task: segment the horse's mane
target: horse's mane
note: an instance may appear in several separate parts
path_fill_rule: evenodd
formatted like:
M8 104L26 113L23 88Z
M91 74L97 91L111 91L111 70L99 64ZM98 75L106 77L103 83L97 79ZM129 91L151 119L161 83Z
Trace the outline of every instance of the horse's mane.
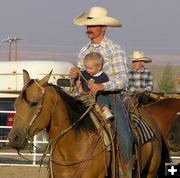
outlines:
M133 100L137 103L138 103L138 107L140 105L146 105L151 104L157 102L157 99L156 99L152 97L148 94L137 93L133 96Z
M53 87L62 99L66 105L69 113L69 117L70 121L71 124L75 123L75 127L76 131L80 131L81 129L92 132L95 132L96 130L95 126L90 117L89 113L87 113L81 121L79 121L80 117L87 111L87 106L85 106L83 102L80 100L76 98L71 96L64 91L63 90L63 89L55 85L51 84L48 84Z
M180 103L180 99L179 98L175 98L171 97L173 98L165 98L158 100L155 102L149 104L146 106L155 106L159 105L162 106L167 107L172 104L174 104L174 101L176 103Z

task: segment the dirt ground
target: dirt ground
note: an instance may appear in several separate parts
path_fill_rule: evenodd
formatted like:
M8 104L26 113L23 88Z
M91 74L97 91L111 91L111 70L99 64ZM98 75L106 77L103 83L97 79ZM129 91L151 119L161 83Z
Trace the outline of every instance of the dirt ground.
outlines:
M14 165L9 166L5 166L1 165L0 168L0 178L49 178L48 175L47 165L40 168L39 166L34 167L32 166L12 166ZM171 156L180 157L180 152L176 152L178 153L171 153ZM173 162L176 163L180 163L180 159L173 159ZM4 159L2 155L0 158L0 162L3 158ZM5 151L9 152L7 151L11 152L14 150L7 150ZM12 158L11 163L13 163L13 159ZM2 151L1 149L0 152Z
M18 155L0 155L0 163L3 164L11 164L13 165L0 165L0 178L49 178L48 175L47 165L40 168L40 166L33 166L31 162L31 166L23 166L25 165L14 166L13 164L20 164L21 161L23 161L25 160ZM13 149L9 148L7 149L0 149L0 153L17 153L17 151ZM26 157L27 159L32 160L32 156L28 157L27 155ZM28 164L28 162L24 162L24 164Z
M48 176L48 172L47 168L44 167L40 169L39 167L29 167L25 166L27 167L17 166L0 166L0 178L49 178ZM173 162L177 163L180 162L178 161L180 160L177 160Z
M0 178L48 178L48 170L45 168L41 168L41 169L40 171L39 167L30 167L14 166L0 166Z

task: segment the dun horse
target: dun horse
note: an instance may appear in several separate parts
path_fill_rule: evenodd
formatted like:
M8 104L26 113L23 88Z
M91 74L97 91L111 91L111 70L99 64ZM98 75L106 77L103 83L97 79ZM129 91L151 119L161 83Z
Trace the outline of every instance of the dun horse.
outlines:
M111 152L106 150L107 147L104 146L102 136L94 125L85 109L83 104L78 100L76 100L61 90L57 92L58 88L47 83L52 73L50 73L40 80L31 80L27 71L23 71L24 85L21 93L17 99L15 104L16 112L14 123L9 135L10 144L15 148L19 150L24 148L28 140L40 131L46 128L50 138L50 167L51 177L60 178L106 178L104 177L119 178L116 176L110 175L106 169L110 167L110 163L112 158ZM150 141L142 146L140 149L139 160L140 172L143 177L152 178L156 177L158 170L161 165L164 167L164 162L162 159L166 157L166 155L161 156L162 146L161 134L155 122L149 116L145 115L145 119L148 123L156 135L155 139Z

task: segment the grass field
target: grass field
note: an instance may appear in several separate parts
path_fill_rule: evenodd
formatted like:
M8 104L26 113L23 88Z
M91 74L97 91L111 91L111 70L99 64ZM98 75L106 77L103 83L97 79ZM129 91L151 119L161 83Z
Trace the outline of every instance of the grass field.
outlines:
M155 92L157 90L157 86L160 79L163 73L164 67L166 66L162 65L150 65L148 66L147 64L147 69L148 67L151 71L154 77L154 88ZM176 91L179 92L180 92L180 86L177 84L176 79L177 76L180 76L180 65L172 65L172 70L175 83Z

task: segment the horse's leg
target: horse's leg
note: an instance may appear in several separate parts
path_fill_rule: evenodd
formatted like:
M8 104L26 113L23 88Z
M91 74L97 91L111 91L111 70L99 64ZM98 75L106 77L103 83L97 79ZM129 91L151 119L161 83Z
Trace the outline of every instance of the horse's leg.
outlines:
M161 162L161 145L159 141L158 140L154 140L156 141L153 141L153 152L151 160L151 163L149 171L148 178L153 177L155 177L153 178L157 177L158 170Z
M147 156L142 157L142 160L143 165L144 163L144 168L142 177L151 178L156 178L157 176L157 174L161 160L161 145L159 141L160 140L155 140L153 141L148 142L150 143L145 144L142 152L144 152L141 154L143 154L142 156L145 154Z
M147 173L148 168L149 170L149 166L148 164L152 155L152 142L149 142L141 146L140 151L141 151L139 161L140 167L141 177L146 177Z
M111 153L109 152L107 152L106 155L103 153L100 154L93 159L89 161L87 166L83 174L82 178L105 178L106 176L106 170L107 172L110 165L111 155ZM99 149L102 150L102 149L103 148ZM105 163L106 160L106 165ZM109 178L111 177L106 177ZM96 156L96 153L95 154Z

